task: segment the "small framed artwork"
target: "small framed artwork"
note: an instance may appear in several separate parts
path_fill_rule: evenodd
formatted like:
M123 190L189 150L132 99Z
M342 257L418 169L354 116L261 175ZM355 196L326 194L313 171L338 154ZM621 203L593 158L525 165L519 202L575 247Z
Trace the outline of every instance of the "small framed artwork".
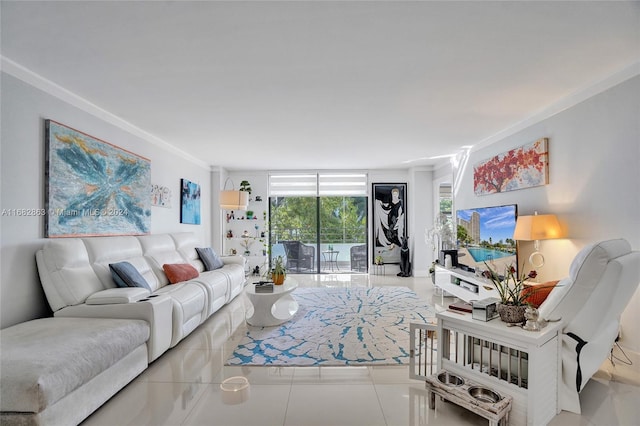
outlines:
M151 188L151 206L156 207L171 208L171 191L168 187L155 184L153 184Z
M402 244L402 239L407 236L407 220L406 209L407 183L372 183L373 220L372 222L374 241L374 257L381 257L383 263L400 263L400 251Z
M548 138L543 138L500 154L474 165L473 183L475 195L484 195L501 192L505 192L545 185L549 183L549 163Z
M201 223L200 208L201 190L199 184L190 181L186 179L181 179L181 200L180 223L187 224L194 224L198 225Z

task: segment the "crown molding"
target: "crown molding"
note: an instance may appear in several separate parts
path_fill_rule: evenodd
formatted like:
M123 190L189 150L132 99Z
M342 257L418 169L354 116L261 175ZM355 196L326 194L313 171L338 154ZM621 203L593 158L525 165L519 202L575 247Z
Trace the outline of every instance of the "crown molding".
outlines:
M138 137L164 150L181 157L207 170L211 170L211 165L195 157L184 151L177 148L173 145L136 126L108 111L34 72L4 56L0 56L0 71L4 72L34 87L104 121Z

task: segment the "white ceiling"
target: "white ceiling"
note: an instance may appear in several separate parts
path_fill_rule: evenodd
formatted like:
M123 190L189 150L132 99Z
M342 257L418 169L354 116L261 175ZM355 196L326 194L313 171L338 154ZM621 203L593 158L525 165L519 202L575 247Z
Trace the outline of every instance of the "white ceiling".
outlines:
M211 165L234 169L346 169L399 168L434 164L432 157L455 153L464 146L476 144L640 60L640 2L551 1L343 2L317 1L279 2L190 2L184 1L162 2L15 2L3 0L1 4L1 56L42 76L145 131Z

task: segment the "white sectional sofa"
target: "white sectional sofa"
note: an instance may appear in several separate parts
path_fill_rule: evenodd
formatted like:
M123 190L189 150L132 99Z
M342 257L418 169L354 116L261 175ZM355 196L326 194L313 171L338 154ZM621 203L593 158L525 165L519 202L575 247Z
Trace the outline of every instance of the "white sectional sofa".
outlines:
M35 254L41 281L48 301L56 317L89 317L135 319L145 320L150 326L150 337L147 343L149 362L154 360L169 348L174 346L214 313L240 293L245 285L244 258L240 256L220 257L224 265L219 269L207 271L196 250L201 244L192 232L155 235L51 239ZM135 287L120 288L116 286L109 265L124 261L129 262L143 277L150 289ZM166 264L191 264L198 272L198 276L187 281L171 284L162 268Z
M238 256L229 256L203 262L196 248L203 247L192 232L157 235L51 239L35 254L42 286L55 316L18 324L1 331L0 369L2 385L0 423L10 425L39 425L78 424L145 369L149 363L177 344L197 327L242 292L245 282L245 258ZM120 284L141 286L117 287L111 264L124 264L139 280L123 282L121 275L116 274ZM187 269L190 280L175 280L183 275L165 272L165 265L178 266L180 271ZM236 324L244 320L244 309L238 309L237 320L230 322Z

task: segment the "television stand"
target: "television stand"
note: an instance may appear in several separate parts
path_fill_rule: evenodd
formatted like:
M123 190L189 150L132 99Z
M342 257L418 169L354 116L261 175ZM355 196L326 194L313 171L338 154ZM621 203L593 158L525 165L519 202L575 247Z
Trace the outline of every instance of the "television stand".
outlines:
M466 302L470 302L474 300L480 300L492 297L499 298L499 294L490 280L480 277L476 277L474 273L462 270L457 268L447 269L440 266L435 266L435 286L443 290L442 299L444 305L444 292L448 293Z

